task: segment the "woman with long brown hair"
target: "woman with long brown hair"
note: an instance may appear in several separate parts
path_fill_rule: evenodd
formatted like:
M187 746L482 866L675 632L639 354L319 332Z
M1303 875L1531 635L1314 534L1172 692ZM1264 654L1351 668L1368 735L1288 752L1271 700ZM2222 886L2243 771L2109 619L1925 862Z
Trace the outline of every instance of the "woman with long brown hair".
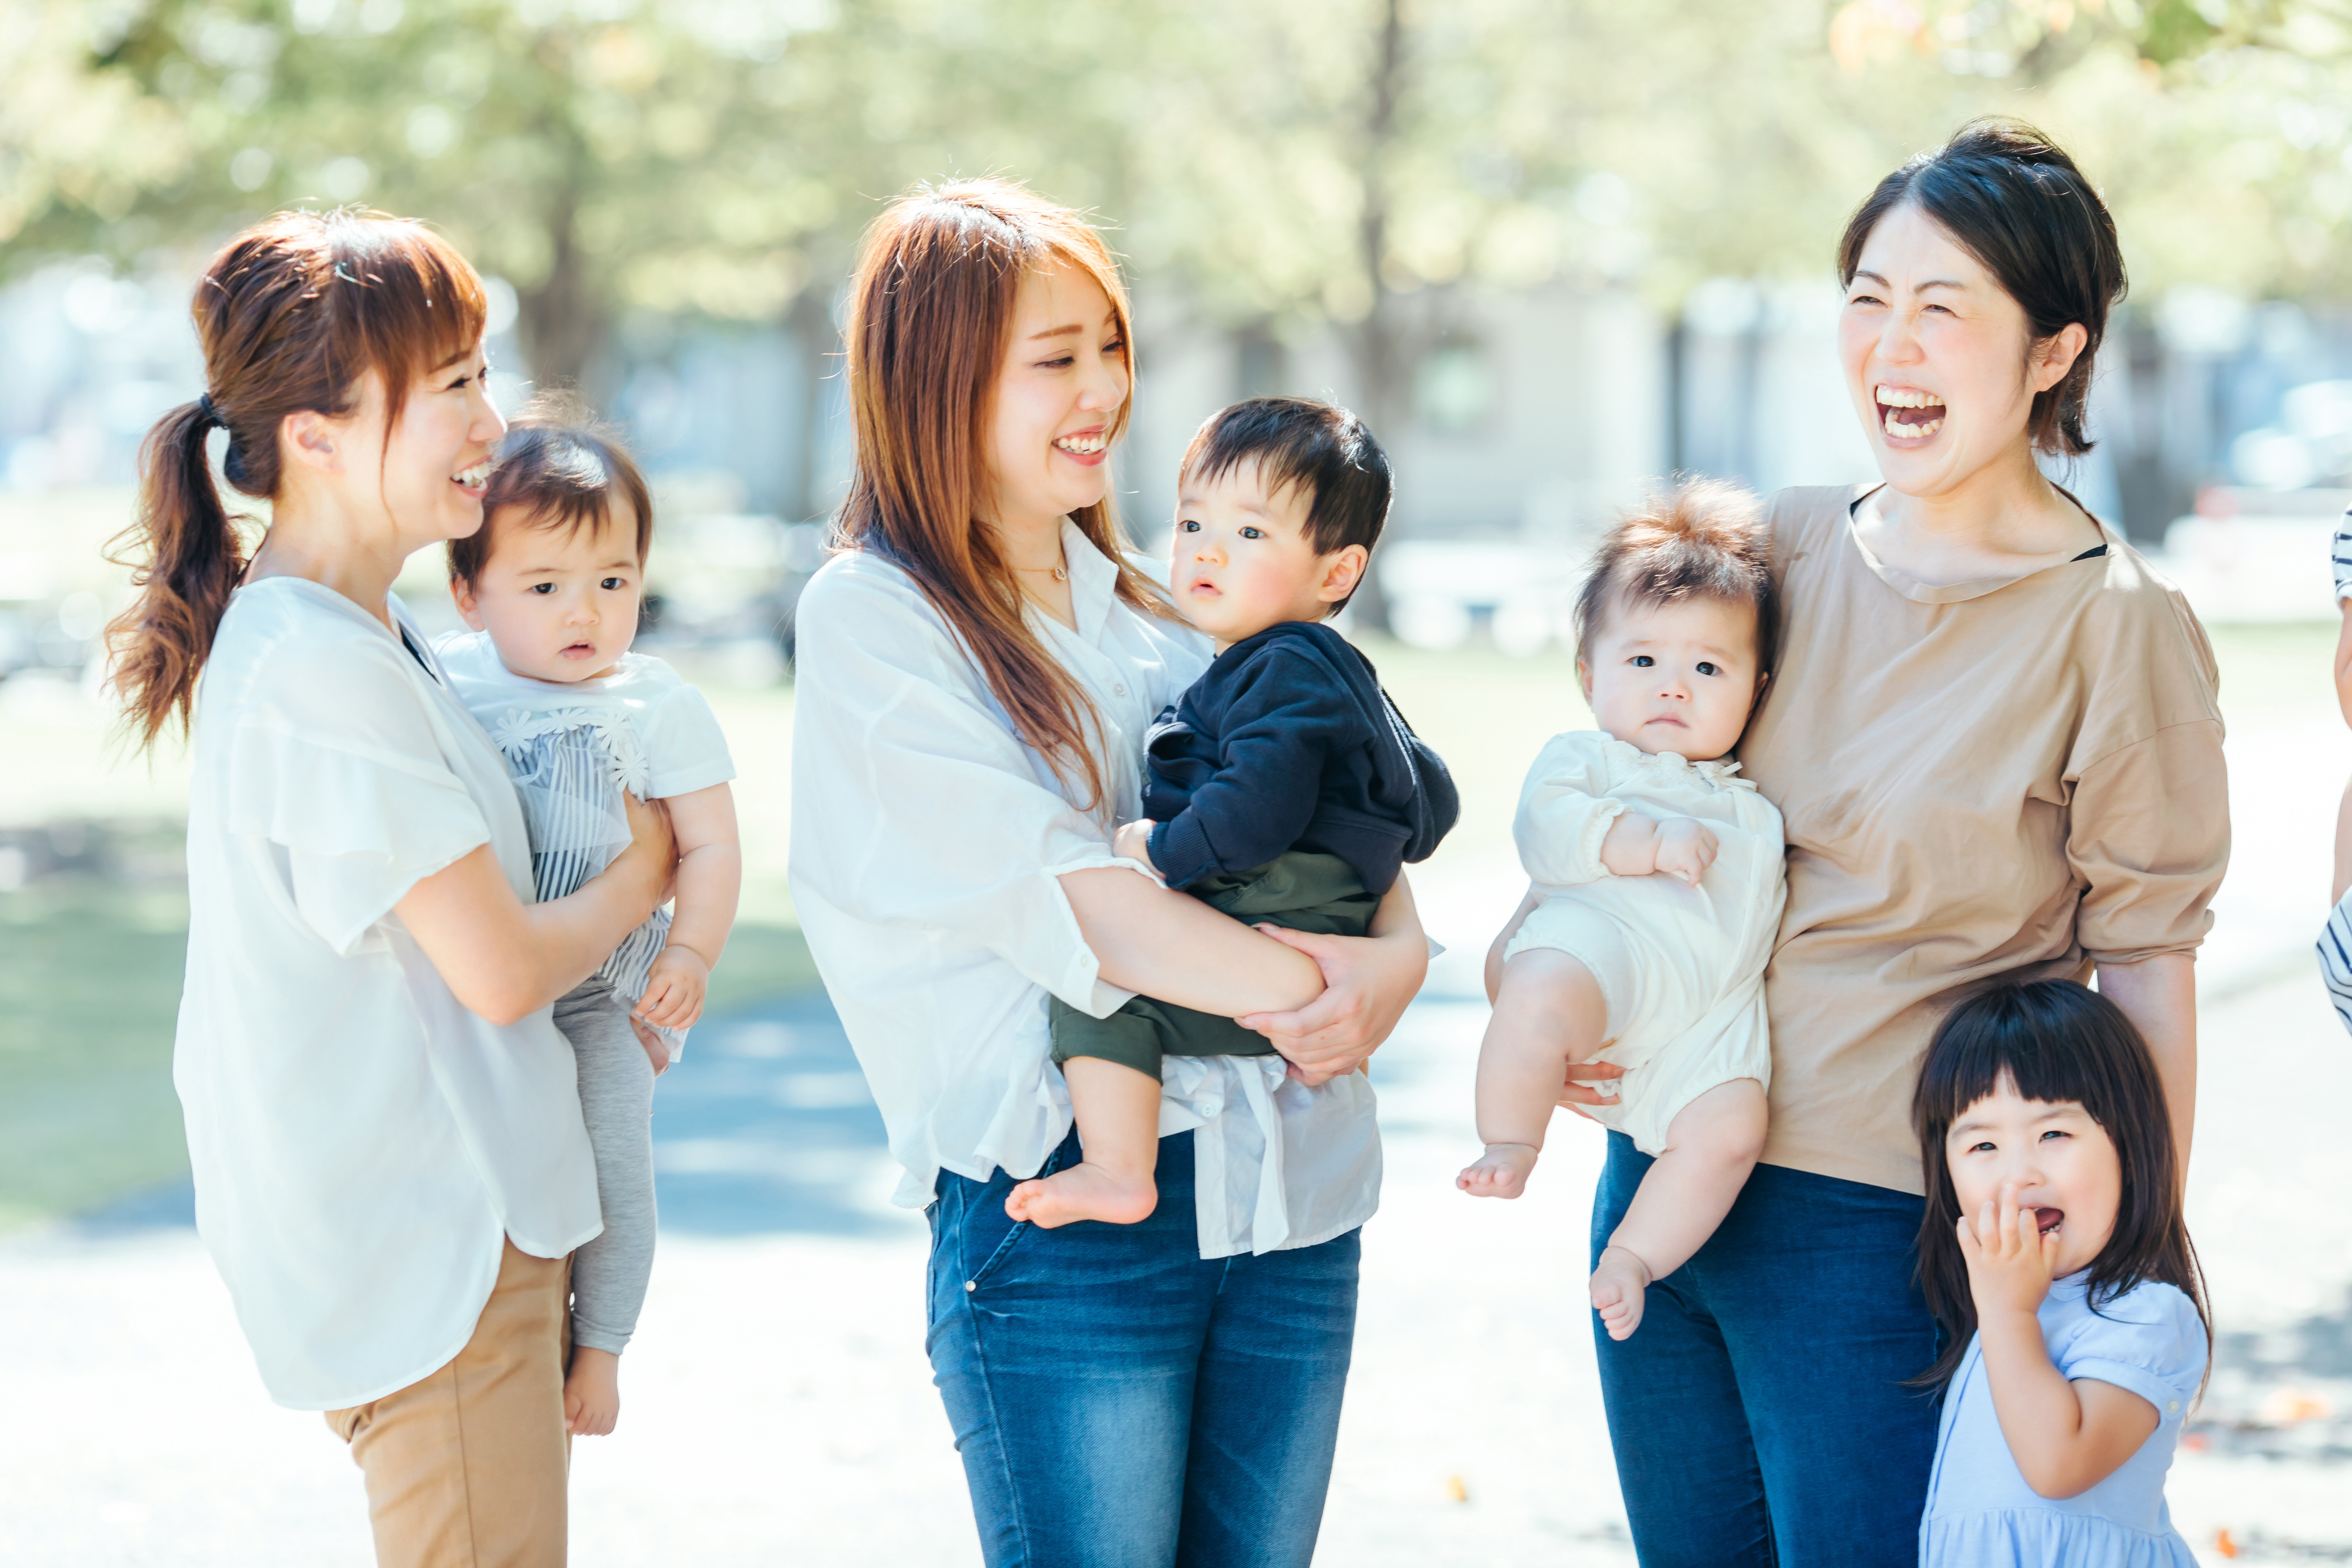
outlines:
M1207 667L1207 641L1169 615L1125 556L1110 506L1108 453L1127 422L1131 380L1127 300L1108 251L1077 216L1003 181L923 188L893 205L869 232L853 287L846 342L858 460L835 555L799 602L792 881L804 931L883 1112L904 1175L897 1201L930 1213L929 1352L965 1463L990 1564L1307 1563L1319 1524L1354 1327L1360 1226L1376 1207L1380 1157L1370 1090L1358 1071L1421 984L1427 949L1402 879L1364 940L1256 933L1114 858L1111 832L1137 816L1144 727ZM1163 1088L1157 1211L1137 1226L1015 1224L1003 1206L1012 1184L1076 1159L1067 1091L1049 1058L1047 996L1101 1017L1136 993L1241 1019L1270 1036L1278 1058L1199 1058Z
M565 1558L567 1255L600 1230L596 1182L568 1047L548 1014L661 899L674 857L659 812L633 815L637 838L604 875L570 898L535 906L525 822L499 752L454 695L391 584L408 553L476 531L500 419L483 394L484 289L462 257L420 225L371 215L284 213L235 237L205 271L194 303L208 390L159 422L142 451L137 602L112 628L117 676L136 736L150 744L176 716L192 730L189 966L173 1061L194 1174L198 1229L226 1282L267 1388L280 1405L323 1411L363 1471L380 1563L559 1565ZM213 479L206 443L225 427L226 481L271 505L269 525L250 559Z

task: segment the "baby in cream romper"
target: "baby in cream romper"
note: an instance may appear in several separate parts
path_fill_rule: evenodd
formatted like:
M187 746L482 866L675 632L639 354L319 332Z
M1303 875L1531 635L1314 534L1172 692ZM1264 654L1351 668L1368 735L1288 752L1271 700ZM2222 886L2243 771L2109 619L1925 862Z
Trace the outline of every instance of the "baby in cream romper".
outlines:
M1537 758L1520 798L1514 833L1533 887L1488 958L1494 1015L1482 1046L1475 1095L1484 1155L1456 1180L1472 1195L1517 1197L1535 1163L1570 1064L1600 1060L1622 1069L1622 1077L1592 1085L1615 1102L1580 1108L1655 1159L1593 1273L1591 1292L1606 1331L1622 1341L1638 1327L1647 1285L1683 1266L1727 1213L1762 1149L1771 1057L1762 984L1785 897L1782 818L1727 758L1768 679L1777 607L1755 498L1732 486L1699 481L1661 497L1621 522L1601 546L1578 607L1580 680L1601 729L1557 735Z

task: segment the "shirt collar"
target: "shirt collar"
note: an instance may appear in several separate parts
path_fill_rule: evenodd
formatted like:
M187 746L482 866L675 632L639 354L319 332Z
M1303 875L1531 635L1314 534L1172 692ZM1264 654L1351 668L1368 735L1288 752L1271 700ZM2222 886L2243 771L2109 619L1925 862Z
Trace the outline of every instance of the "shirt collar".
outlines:
M1072 601L1073 616L1078 635L1090 644L1099 645L1115 596L1119 569L1095 546L1075 521L1066 518L1062 531L1062 542Z

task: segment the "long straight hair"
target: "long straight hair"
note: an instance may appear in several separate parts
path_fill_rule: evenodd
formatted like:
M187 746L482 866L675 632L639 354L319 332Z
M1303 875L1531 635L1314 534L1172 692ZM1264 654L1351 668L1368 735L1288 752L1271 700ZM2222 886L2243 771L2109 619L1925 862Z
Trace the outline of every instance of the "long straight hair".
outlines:
M1918 1240L1918 1283L1945 1335L1941 1355L1918 1384L1938 1388L1955 1375L1978 1325L1957 1227L1961 1214L1945 1146L1949 1129L1970 1106L2006 1086L2029 1101L2079 1103L2110 1137L2120 1166L2120 1196L2114 1231L2089 1268L2088 1300L2094 1310L2148 1280L2174 1286L2189 1296L2211 1339L2204 1278L2185 1223L2179 1157L2162 1079L2137 1028L2110 999L2071 981L1999 984L1965 1000L1946 1017L1930 1042L1915 1096L1912 1118L1921 1148L1927 1197Z
M1097 718L1083 689L1046 650L1025 619L1024 594L993 530L981 520L988 489L987 438L995 390L1024 277L1061 265L1092 279L1111 302L1121 342L1131 342L1129 301L1115 262L1100 237L1078 215L1008 181L983 178L920 186L891 204L866 234L851 289L845 339L856 438L856 471L835 530L841 547L871 551L906 571L962 645L1024 742L1045 757L1066 786L1084 781L1088 809L1102 805L1106 784L1088 736ZM1158 596L1127 562L1109 497L1072 515L1078 529L1118 569L1117 595L1145 613L1164 613ZM1107 433L1113 442L1125 431L1130 403L1122 403Z
M174 716L187 728L202 668L247 560L208 465L207 438L216 426L229 435L223 477L245 496L275 498L281 481L279 426L289 414L349 414L370 371L380 374L385 391L385 429L396 427L414 381L478 342L487 317L486 292L472 268L445 241L417 223L367 211L282 212L235 237L205 269L191 306L205 363L206 394L169 412L142 445L136 521L110 547L133 569L138 598L108 629L115 686L123 697L130 732L145 748Z

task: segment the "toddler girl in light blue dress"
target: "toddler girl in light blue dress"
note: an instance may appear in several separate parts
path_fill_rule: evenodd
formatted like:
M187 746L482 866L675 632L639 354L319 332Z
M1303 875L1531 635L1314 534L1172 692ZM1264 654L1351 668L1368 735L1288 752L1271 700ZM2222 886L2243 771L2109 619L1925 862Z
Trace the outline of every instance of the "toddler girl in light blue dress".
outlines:
M1946 1391L1918 1554L1923 1568L2195 1568L2195 1558L2169 1520L2162 1486L2206 1370L2210 1333L2200 1275L2182 1217L2174 1131L2159 1071L2135 1026L2110 1000L2069 981L2000 985L1956 1007L1930 1043L1914 1104L1929 1195L1920 1242L1922 1286L1944 1329L1945 1353L1924 1381Z

